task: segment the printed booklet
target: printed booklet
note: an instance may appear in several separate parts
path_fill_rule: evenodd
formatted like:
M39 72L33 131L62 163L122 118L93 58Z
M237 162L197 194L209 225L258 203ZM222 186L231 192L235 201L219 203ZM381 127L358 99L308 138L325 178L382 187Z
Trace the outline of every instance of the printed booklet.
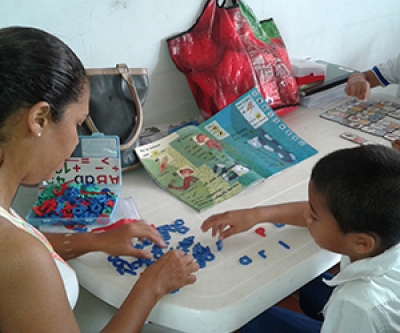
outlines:
M272 175L300 162L318 152L294 133L275 113L263 98L255 87L209 119L197 126L186 126L159 140L136 148L136 152L142 164L147 171L160 186L197 210L202 211L238 194L250 186L258 183Z

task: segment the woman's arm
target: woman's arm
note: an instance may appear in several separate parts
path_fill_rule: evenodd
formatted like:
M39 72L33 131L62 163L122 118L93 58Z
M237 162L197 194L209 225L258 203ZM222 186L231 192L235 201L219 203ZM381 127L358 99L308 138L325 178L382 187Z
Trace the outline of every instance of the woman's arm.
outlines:
M154 227L145 223L144 221L136 221L134 222L122 225L108 231L96 233L92 232L86 233L44 233L54 248L55 251L66 260L74 258L89 252L100 251L117 256L122 255L126 255L151 259L152 257L151 253L146 250L133 248L132 243L132 238L146 238L151 241L162 247L166 246L161 236Z
M63 332L70 333L78 333L79 329L68 301L60 274L50 253L42 243L30 235L10 225L10 232L2 230L0 241L0 259L2 266L0 273L0 332L5 333L11 332L34 333L38 332L55 333ZM139 333L150 312L157 302L166 294L195 282L196 278L194 274L199 268L193 257L179 250L168 252L146 269L136 283L120 308L103 330L102 333L123 333L128 332Z
M45 246L38 240L27 233L9 225L8 230L2 229L0 235L0 260L2 266L0 272L0 332L5 333L19 332L24 333L37 333L41 332L54 333L64 332L69 333L78 333L79 329L68 301L62 280L53 258Z

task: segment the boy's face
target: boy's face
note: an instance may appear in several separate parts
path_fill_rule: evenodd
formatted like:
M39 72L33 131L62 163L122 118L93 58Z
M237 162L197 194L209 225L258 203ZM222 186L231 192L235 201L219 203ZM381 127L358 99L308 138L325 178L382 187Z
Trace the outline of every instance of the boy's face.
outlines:
M320 247L333 252L343 254L349 254L350 239L349 234L343 234L340 230L337 222L328 210L327 210L324 199L314 188L312 181L309 182L309 208L304 213L308 228L311 235Z

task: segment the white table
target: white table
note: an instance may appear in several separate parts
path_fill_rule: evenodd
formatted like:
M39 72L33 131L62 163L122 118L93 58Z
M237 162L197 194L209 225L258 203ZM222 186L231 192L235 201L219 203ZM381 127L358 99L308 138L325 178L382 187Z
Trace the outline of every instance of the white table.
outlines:
M324 155L336 149L355 146L356 145L339 137L342 132L351 132L379 143L390 145L388 141L340 125L318 117L323 110L301 108L284 116L283 120L302 138L319 150L318 154L266 180L261 184L202 213L197 212L157 186L142 168L124 174L122 196L132 196L142 218L156 225L171 224L176 218L182 218L191 231L185 236L192 235L204 245L209 245L216 258L204 268L198 271L196 284L182 288L179 292L165 296L151 312L149 320L159 325L185 332L197 333L232 332L266 309L287 296L304 284L338 262L339 256L321 249L315 244L305 228L287 226L279 227L269 223L262 224L268 234L265 238L252 231L232 237L224 241L222 251L217 250L215 242L210 233L202 233L199 228L204 219L213 214L232 209L290 201L307 199L307 183L312 166ZM75 268L82 286L105 302L115 307L119 307L138 277L127 274L121 276L107 259L107 255L102 253L91 253L71 261L71 265ZM249 265L240 265L239 260L245 254L253 260ZM171 239L171 246L176 246L181 237ZM290 250L282 246L277 241L282 241L290 246ZM265 250L266 260L257 253L261 250Z

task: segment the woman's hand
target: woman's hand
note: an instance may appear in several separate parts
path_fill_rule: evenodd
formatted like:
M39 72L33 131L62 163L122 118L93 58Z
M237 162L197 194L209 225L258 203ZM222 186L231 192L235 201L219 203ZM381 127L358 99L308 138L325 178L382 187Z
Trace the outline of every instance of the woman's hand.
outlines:
M149 225L142 220L138 221L133 220L131 223L127 223L111 229L107 231L98 233L97 236L99 244L99 250L100 250L114 256L120 256L124 255L142 258L151 259L152 255L149 251L142 249L137 249L133 247L132 240L136 238L142 239L145 238L161 247L167 247L163 239L154 226Z
M238 210L225 212L220 214L214 215L205 220L201 227L201 231L205 232L210 229L212 229L212 236L214 237L218 235L219 239L223 239L235 234L243 232L248 230L254 226L258 222L253 213L252 209L244 209L242 210Z
M146 280L150 283L158 298L160 298L164 295L172 292L183 287L184 285L192 284L196 281L196 277L193 273L199 269L199 266L192 255L186 255L182 250L171 250L166 253L144 271L140 279Z
M117 332L140 332L144 322L152 309L163 296L179 289L188 284L192 284L196 281L196 277L193 273L200 268L191 255L185 255L183 251L179 250L171 250L162 256L155 262L150 265L141 275L134 285L133 288L111 321L105 327L102 332L106 333Z

